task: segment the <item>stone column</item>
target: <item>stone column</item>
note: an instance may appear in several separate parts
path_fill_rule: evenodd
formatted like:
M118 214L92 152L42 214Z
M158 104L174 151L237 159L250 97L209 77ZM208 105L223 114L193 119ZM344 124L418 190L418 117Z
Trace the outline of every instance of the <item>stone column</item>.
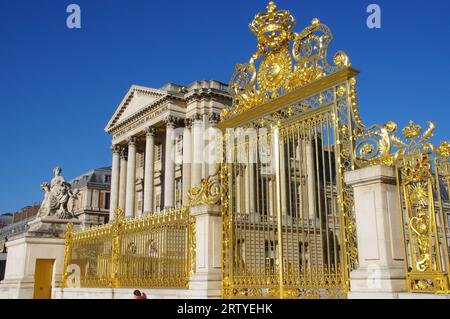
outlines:
M174 132L175 128L176 118L169 116L166 120L166 132L165 155L165 160L164 183L164 209L170 209L175 207L175 191L174 193L175 185L175 150L174 146L175 138Z
M209 114L208 123L209 126L206 133L207 133L205 140L204 156L205 174L204 178L208 178L208 177L216 175L218 169L219 159L219 149L220 149L218 132L215 128L220 119L219 115L215 113Z
M245 171L244 166L243 164L238 164L237 166L236 183L236 194L239 196L236 196L236 212L238 215L241 214L244 206L245 200L243 204L242 202L242 198L245 191L245 184L243 188L242 186L243 182L243 172Z
M151 212L153 208L153 204L154 192L153 193L154 185L154 138L156 130L152 127L148 127L146 131L146 145L145 156L144 179L144 206L143 210L145 215Z
M383 166L374 166L345 173L345 182L353 187L354 194L359 261L359 268L350 274L351 282L349 297L354 299L363 298L398 298L398 293L406 291L404 256L402 244L402 232L400 219L401 209L399 205L395 172L394 168Z
M136 137L131 137L128 141L128 162L127 169L126 192L126 203L125 214L126 218L134 217L135 203L135 199L136 177Z
M191 277L189 284L190 293L193 298L203 299L204 298L221 298L221 264L222 260L221 249L221 214L220 205L200 205L191 208L191 216L195 216L196 222L196 263L195 272Z
M316 197L315 195L317 190L316 187L315 177L314 170L315 172L314 165L315 165L314 160L312 142L308 140L305 144L305 150L306 166L308 199L308 206L309 218L312 219L316 218Z
M120 165L120 154L121 148L117 145L112 146L112 165L111 186L110 209L110 218L111 222L114 218L114 211L118 208L119 196L119 187Z
M185 206L189 204L188 193L191 188L191 174L192 152L191 133L190 126L190 122L188 119L185 124L186 126L183 133L183 155L182 178L182 204Z
M127 169L127 149L123 148L121 153L120 156L120 168L119 189L119 193L118 208L125 210L126 196L126 191Z
M246 207L246 214L251 215L255 213L255 206L256 198L255 193L256 189L255 182L255 178L254 174L257 161L256 151L256 147L254 146L256 142L257 137L253 136L249 136L249 140L248 157L247 165L245 167L244 176L245 186L245 190L244 192L245 196L244 200Z
M282 216L287 216L287 203L289 199L289 195L286 183L287 183L287 178L289 181L290 171L286 174L288 167L289 169L289 164L290 158L288 158L289 153L287 152L286 151L285 146L289 147L289 145L287 144L282 143L280 149L280 168L281 174L280 178L281 182L281 196L282 200L281 202Z
M191 167L191 187L197 186L201 183L202 175L203 151L203 121L201 115L197 115L193 118L192 137L192 146L193 152L192 157L193 159Z

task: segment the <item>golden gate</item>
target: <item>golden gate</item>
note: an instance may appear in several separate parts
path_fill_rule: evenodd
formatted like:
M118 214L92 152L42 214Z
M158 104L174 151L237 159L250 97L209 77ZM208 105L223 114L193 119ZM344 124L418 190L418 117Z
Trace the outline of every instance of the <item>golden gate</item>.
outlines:
M333 38L330 29L316 20L300 33L292 32L295 21L288 11L281 11L271 2L266 13L259 13L249 27L258 39L258 50L247 64L238 65L230 83L230 90L233 96L233 106L223 111L221 123L217 126L224 132L224 162L222 166L223 276L223 296L237 298L279 297L304 298L344 298L349 286L349 271L356 264L357 254L351 190L346 187L343 180L343 173L352 168L354 114L352 108L356 106L356 71L351 68L347 55L341 51L334 55L333 64L328 63L328 48ZM260 60L258 71L255 63Z

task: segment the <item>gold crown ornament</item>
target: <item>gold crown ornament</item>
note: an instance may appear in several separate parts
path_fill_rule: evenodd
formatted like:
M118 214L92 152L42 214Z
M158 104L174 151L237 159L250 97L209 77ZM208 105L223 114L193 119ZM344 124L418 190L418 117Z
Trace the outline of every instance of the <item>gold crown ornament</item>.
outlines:
M408 126L403 129L402 132L406 139L410 139L418 137L421 133L422 131L422 127L419 125L414 125L416 124L412 121L410 121Z
M221 112L221 120L237 115L306 85L318 79L339 71L351 65L347 55L342 50L336 53L333 60L334 65L328 62L328 48L333 38L331 30L317 19L313 19L312 24L298 33L293 30L297 22L288 10L278 10L275 2L270 2L267 7L267 12L258 13L249 25L251 32L257 37L258 43L256 52L252 54L248 63L236 65L236 69L230 80L229 91L233 98L233 105L227 110Z
M250 30L254 33L257 38L260 45L267 46L274 50L287 41L296 22L290 12L286 10L276 10L277 6L274 2L270 2L267 7L268 11L257 14L254 19L249 25Z

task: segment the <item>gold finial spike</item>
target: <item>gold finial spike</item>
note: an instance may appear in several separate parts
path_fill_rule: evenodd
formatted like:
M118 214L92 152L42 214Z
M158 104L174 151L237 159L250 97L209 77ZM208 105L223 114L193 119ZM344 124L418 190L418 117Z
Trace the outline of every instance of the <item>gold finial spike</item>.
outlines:
M277 6L272 0L271 3L270 1L267 7L268 12L274 12L276 10Z
M66 226L66 231L67 233L71 233L73 230L73 226L74 226L72 222L69 222Z
M320 23L319 19L318 18L314 18L312 21L312 25L315 26L319 25Z
M125 215L123 210L121 209L115 209L114 214L114 219L116 220L120 219L124 219Z

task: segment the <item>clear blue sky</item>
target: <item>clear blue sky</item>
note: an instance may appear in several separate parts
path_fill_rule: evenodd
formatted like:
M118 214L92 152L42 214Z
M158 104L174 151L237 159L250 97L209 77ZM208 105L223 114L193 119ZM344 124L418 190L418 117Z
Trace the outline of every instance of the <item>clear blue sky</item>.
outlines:
M60 165L67 180L92 168L110 165L110 137L102 130L132 83L158 88L168 81L186 84L199 79L217 79L227 83L236 63L246 62L255 49L256 41L247 26L257 12L265 10L267 1L245 0L198 0L194 1L102 0L0 0L0 135L2 139L0 150L0 211L13 211L43 199L39 184L52 178L52 167ZM355 68L363 71L359 77L359 95L361 112L366 123L394 120L403 125L411 118L423 124L430 119L438 125L436 140L450 139L449 113L450 99L450 2L446 0L348 0L344 1L278 0L278 8L289 9L296 18L298 32L315 17L331 27L335 36L332 50L346 50ZM80 4L82 11L82 30L66 29L66 7L71 3ZM382 7L382 30L369 30L366 25L366 7L373 2Z

